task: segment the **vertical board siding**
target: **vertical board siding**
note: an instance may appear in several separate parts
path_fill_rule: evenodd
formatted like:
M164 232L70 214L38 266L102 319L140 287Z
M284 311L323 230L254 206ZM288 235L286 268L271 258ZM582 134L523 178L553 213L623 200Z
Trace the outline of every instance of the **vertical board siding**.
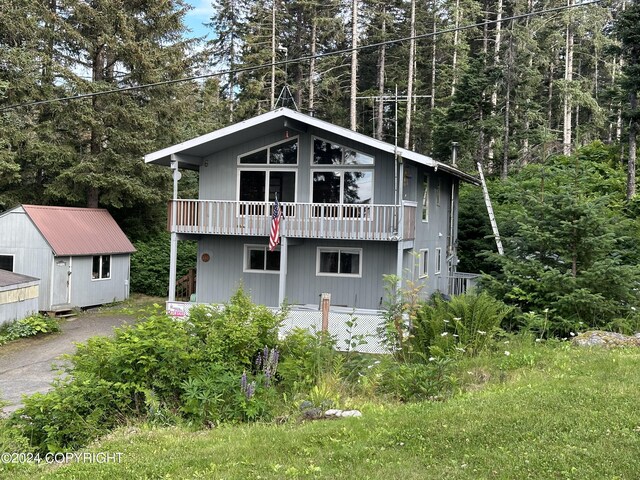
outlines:
M0 254L14 254L14 272L38 278L40 282L38 309L43 310L49 308L50 298L50 286L52 255L51 248L21 208L19 208L0 216Z
M286 286L286 301L291 304L318 304L320 294L326 292L332 294L332 304L353 307L377 309L380 305L380 300L384 295L384 286L383 275L395 272L397 245L391 242L378 242L318 241L294 239L289 243L288 272ZM244 244L254 245L268 242L267 237L206 237L201 239L199 246L198 259L197 301L208 303L226 302L241 284L249 294L254 302L270 306L278 306L278 274L243 272ZM316 261L317 247L362 248L362 277L316 276ZM201 260L203 253L208 253L211 259L206 263Z
M78 307L84 307L109 303L126 299L128 295L129 269L129 254L111 255L111 275L109 279L92 280L92 268L93 256L72 257L71 294L71 305Z

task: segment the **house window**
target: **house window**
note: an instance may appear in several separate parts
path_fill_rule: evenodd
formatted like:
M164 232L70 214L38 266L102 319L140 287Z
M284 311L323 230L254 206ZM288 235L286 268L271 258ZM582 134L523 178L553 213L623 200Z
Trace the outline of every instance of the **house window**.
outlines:
M361 268L362 264L361 259L362 253L362 249L335 248L329 248L319 247L317 250L317 262L316 271L318 276L340 276L361 277L362 272Z
M111 255L99 255L97 256L93 256L92 279L96 280L101 279L109 279L110 277Z
M435 270L434 274L440 274L441 272L441 248L436 248L435 251Z
M428 277L429 249L420 249L419 266L419 277L422 278Z
M265 204L274 202L277 194L278 202L287 203L295 203L296 179L296 171L274 170L249 170L241 169L238 175L238 199L242 202L260 202L260 205L240 205L240 215L266 215Z
M353 171L347 170L341 171L312 171L312 203L319 203L360 204L368 204L372 203L373 191L373 172L364 170Z
M0 269L9 271L13 272L14 266L14 256L12 255L0 255Z
M244 154L238 157L239 164L259 164L282 165L294 165L298 163L298 137L266 147Z
M422 212L422 222L428 222L429 218L429 176L424 174L423 181L423 189Z
M314 138L314 151L312 161L314 165L374 165L374 157L340 145L317 138Z
M269 251L268 247L263 245L245 245L244 266L244 272L278 273L280 269L280 251L278 248L274 252Z

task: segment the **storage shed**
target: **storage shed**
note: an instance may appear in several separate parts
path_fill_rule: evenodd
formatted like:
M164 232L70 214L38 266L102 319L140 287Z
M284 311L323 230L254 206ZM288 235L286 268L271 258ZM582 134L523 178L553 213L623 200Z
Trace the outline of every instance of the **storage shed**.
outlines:
M64 310L72 307L84 307L124 300L129 297L130 255L136 250L107 210L49 206L23 205L0 214L0 268L16 273L41 278L38 300L38 311Z
M22 319L38 311L39 279L32 277L15 273L0 269L0 325Z

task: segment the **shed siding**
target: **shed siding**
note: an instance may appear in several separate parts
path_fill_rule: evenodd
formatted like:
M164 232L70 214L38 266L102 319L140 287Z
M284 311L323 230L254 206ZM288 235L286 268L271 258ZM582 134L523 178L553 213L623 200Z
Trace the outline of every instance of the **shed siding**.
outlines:
M286 287L286 301L292 304L318 304L320 294L326 292L332 294L332 304L363 308L379 308L381 299L384 295L383 274L395 273L397 248L395 243L379 242L339 242L292 239L288 249L288 271ZM279 275L275 273L251 273L243 272L244 244L257 245L268 243L266 238L246 237L224 237L213 236L202 238L199 244L197 291L198 302L215 303L226 302L241 284L249 294L254 302L277 307L278 299ZM316 276L316 257L317 247L362 248L362 278L323 276ZM211 259L204 264L201 259L203 253L208 253Z
M38 310L38 298L36 297L9 303L0 303L0 326L4 324L25 318L37 312Z
M72 257L71 294L71 305L78 307L83 307L108 303L128 299L129 285L129 254L111 255L111 275L109 279L92 280L92 266L93 256Z
M14 254L14 272L35 277L41 279L39 294L38 308L44 310L48 308L50 300L50 284L52 261L53 255L50 247L21 208L19 208L0 216L0 254Z

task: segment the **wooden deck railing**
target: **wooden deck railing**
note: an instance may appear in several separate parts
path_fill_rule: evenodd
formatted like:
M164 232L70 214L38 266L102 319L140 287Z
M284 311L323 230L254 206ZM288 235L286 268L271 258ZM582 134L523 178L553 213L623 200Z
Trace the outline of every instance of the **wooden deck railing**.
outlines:
M375 240L387 241L393 239L400 240L397 226L400 207L392 205L348 205L297 203L286 204L282 206L285 219L281 225L283 234L291 237L336 239ZM264 202L250 202L203 200L175 200L176 214L175 231L179 233L229 235L269 236L272 204ZM415 235L415 205L404 206L404 239L413 239ZM169 201L168 230L172 230L173 201Z

